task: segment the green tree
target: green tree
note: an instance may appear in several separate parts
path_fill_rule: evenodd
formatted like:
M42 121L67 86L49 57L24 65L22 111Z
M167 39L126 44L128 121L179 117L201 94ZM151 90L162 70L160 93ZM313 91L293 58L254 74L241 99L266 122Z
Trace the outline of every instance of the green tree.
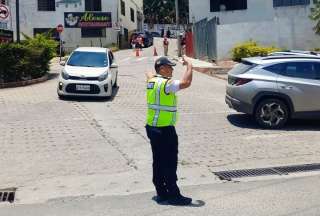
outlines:
M316 20L316 24L314 28L315 32L315 33L320 35L320 1L318 0L314 0L314 3L315 7L311 8L311 12L310 19L314 20L315 22Z
M176 23L175 1L176 0L144 0L144 8L145 22L151 24L159 23L160 24L172 24ZM178 0L179 8L179 14L180 24L188 24L189 10L188 0Z

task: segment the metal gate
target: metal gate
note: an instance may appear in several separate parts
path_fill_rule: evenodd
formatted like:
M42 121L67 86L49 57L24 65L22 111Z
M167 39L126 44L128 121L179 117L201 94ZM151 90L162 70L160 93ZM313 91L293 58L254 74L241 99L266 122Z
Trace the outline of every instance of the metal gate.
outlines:
M194 42L193 40L194 47L195 57L199 59L216 60L217 58L217 26L218 20L216 17L210 20L204 19L194 24L193 28L194 36Z

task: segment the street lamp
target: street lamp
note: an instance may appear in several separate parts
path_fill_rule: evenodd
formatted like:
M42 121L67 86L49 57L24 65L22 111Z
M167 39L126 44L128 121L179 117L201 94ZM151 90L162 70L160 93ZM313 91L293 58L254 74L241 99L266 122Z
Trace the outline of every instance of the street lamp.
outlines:
M19 44L20 42L20 24L19 9L20 5L19 4L19 0L16 0L16 32L17 36L16 39Z

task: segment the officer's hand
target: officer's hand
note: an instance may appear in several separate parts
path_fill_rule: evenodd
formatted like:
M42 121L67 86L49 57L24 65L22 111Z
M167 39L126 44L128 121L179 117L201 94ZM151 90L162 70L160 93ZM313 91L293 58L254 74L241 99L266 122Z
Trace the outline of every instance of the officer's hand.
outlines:
M148 71L145 73L147 80L148 80L154 77L155 75L152 71Z
M182 61L183 65L192 65L191 59L188 59L185 55L182 57Z

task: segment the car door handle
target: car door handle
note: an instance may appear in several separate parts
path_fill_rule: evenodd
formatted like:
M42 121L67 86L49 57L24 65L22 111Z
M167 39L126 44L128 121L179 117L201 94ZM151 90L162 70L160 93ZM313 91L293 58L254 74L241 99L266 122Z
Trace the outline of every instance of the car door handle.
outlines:
M279 86L283 89L289 90L293 89L293 86Z

